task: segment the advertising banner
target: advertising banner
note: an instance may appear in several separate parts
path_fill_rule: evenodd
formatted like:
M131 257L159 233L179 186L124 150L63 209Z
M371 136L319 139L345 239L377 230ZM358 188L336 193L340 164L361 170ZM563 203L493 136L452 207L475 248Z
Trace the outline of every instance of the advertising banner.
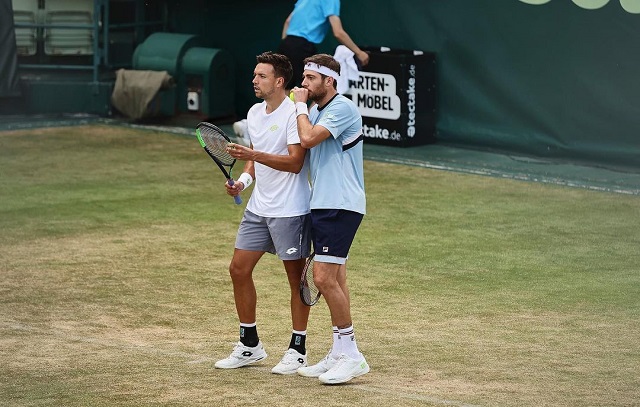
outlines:
M361 70L357 81L350 81L349 90L345 93L358 107L363 117L363 131L365 142L403 147L426 144L435 142L436 107L435 54L420 51L400 50L385 48L365 48L370 54L369 64Z

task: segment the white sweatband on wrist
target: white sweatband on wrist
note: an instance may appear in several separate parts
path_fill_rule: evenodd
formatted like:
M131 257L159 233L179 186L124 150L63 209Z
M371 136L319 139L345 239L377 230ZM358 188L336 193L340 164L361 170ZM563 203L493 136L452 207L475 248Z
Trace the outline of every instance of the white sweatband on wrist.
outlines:
M244 172L246 173L242 173L237 180L237 182L242 182L244 185L244 189L248 188L251 184L252 184L253 180L252 176L248 173Z
M303 102L296 102L295 106L296 110L296 116L298 116L303 114L308 116L309 115L308 108L307 104Z

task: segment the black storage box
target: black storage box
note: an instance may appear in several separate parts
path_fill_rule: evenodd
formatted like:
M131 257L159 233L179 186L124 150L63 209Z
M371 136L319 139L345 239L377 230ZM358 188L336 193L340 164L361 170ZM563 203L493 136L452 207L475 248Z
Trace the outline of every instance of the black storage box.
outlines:
M370 55L369 63L359 72L359 81L350 81L350 87L345 96L350 97L358 107L363 117L363 131L366 143L371 143L403 147L421 145L435 142L436 107L436 64L435 53L407 50L398 50L381 47L363 47Z

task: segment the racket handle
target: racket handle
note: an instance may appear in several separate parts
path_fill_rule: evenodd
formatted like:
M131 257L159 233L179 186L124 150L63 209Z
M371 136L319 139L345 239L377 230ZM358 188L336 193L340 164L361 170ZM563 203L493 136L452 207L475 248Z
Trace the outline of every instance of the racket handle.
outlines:
M242 204L242 200L240 196L238 195L237 195L233 197L236 205L238 205ZM231 178L228 179L228 184L231 186L235 185L234 184L234 180Z

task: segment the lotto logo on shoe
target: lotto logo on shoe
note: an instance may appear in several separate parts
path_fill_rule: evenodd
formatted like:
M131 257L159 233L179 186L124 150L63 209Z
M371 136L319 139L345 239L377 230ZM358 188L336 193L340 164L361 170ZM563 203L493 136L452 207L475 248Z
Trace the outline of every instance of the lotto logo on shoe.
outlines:
M248 351L244 351L243 353L242 351L242 356L249 357L253 355L253 352Z

